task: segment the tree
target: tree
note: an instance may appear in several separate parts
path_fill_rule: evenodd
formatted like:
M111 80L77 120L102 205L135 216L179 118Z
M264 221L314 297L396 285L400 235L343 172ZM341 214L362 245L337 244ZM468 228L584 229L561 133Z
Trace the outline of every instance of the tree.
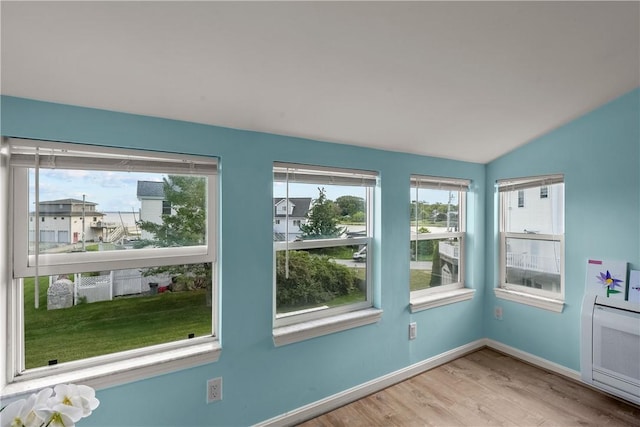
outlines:
M346 196L341 196L336 199L335 203L339 209L339 213L342 217L346 216L352 217L355 213L362 212L364 215L365 207L365 200L360 197L348 195L344 195Z
M303 239L333 238L338 237L346 231L346 228L338 226L338 212L334 203L326 198L326 192L324 188L318 188L319 192L318 198L314 199L312 208L307 214L308 221L300 226Z
M439 251L439 246L437 241L434 241L433 253L432 264L432 270L430 283L429 287L440 286L442 283L442 265L440 256Z
M191 246L203 244L206 238L206 179L202 177L169 175L164 181L163 186L165 200L171 204L172 213L162 215L162 223L158 224L148 221L141 221L139 225L141 229L153 234L154 238L141 242L138 246L176 247ZM212 263L199 263L201 264L177 265L156 267L147 270L144 275L152 275L166 273L170 274L176 282L184 284L188 287L207 289L207 305L211 305L212 273Z

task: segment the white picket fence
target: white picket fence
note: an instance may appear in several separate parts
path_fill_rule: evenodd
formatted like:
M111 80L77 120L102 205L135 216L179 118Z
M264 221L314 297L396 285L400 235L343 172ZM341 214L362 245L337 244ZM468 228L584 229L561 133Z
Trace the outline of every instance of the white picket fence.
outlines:
M170 281L169 275L155 276L143 276L141 270L137 269L130 269L128 270L119 270L97 276L84 276L81 274L74 274L74 304L78 304L82 300L89 303L99 301L111 300L115 297L129 295L141 294L150 291L149 283L158 283L162 285L167 285Z
M85 301L89 303L98 301L113 300L113 284L112 275L88 276L83 276L80 274L74 274L74 304L76 305L81 301Z

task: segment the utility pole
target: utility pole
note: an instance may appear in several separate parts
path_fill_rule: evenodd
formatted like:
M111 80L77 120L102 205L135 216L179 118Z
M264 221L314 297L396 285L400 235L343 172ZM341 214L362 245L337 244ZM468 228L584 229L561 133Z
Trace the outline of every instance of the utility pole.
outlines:
M82 214L82 249L83 253L86 250L85 245L85 200L86 196L87 195L83 194Z
M450 219L451 209L452 193L453 192L449 191L447 207L447 217L446 221L447 227L447 232L451 231L450 228Z

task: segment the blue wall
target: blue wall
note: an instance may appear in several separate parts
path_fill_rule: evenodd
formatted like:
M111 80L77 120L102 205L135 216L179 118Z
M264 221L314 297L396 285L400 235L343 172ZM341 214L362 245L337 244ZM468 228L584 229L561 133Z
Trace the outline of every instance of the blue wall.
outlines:
M413 314L409 312L409 210L409 175L413 173L458 177L472 179L472 190L469 194L469 236L467 250L470 261L465 278L469 286L482 290L484 278L484 201L485 165L439 159L202 125L35 101L4 96L2 106L2 135L100 145L219 156L221 163L221 249L220 253L222 354L218 362L100 391L101 408L81 423L87 426L135 425L139 426L244 425L255 423L297 408L483 337L481 318L483 313L482 292L478 291L473 300ZM385 311L379 323L276 348L272 340L272 161L283 161L377 170L381 177L380 221L376 241L380 262L375 272L376 304ZM205 405L206 379L222 375L224 383L224 400ZM418 322L418 339L408 341L408 323ZM254 255L248 265L245 256L248 241Z
M487 165L486 222L486 243L485 332L487 337L575 370L580 370L580 310L586 281L586 262L588 258L626 260L636 269L640 268L640 88L629 93L494 161ZM500 279L496 267L498 250L496 210L496 195L492 189L497 179L513 177L541 175L550 173L565 173L565 307L563 313L556 313L495 298L493 290ZM495 320L492 315L494 306L503 306L503 321Z
M579 367L579 311L584 289L586 258L626 259L640 269L640 88L486 165L467 163L118 113L46 103L4 96L2 102L2 135L112 146L220 156L222 169L221 236L221 333L223 352L218 362L100 391L101 408L82 423L87 426L138 425L142 426L245 425L265 420L481 338L487 337L578 371ZM376 241L381 261L376 271L376 304L385 311L379 323L276 348L271 339L272 255L271 182L273 160L376 170L381 174L380 226ZM565 174L566 203L566 307L560 314L494 298L493 289L498 279L496 264L498 251L494 185L495 179L560 172ZM414 173L471 178L472 190L468 196L467 285L478 290L473 300L411 314L408 309L409 255L405 249L409 238L409 175ZM224 401L205 405L205 381L215 375L224 377ZM408 342L407 328L410 321L418 322L418 339ZM504 307L504 321L494 320L492 314L495 305ZM246 265L246 242L250 242L256 256ZM254 204L247 210L247 199Z

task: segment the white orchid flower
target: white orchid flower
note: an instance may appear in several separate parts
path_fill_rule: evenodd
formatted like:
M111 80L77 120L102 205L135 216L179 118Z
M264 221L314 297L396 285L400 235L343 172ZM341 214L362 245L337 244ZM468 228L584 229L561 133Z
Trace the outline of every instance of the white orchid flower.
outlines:
M24 409L26 403L26 399L21 399L11 403L4 408L0 414L0 427L20 427L24 424L23 419L25 414Z
M83 410L83 418L91 415L92 411L96 409L99 405L99 400L95 396L95 391L93 388L83 385L76 385L76 391L82 400Z
M75 423L82 418L82 408L72 406L61 403L57 403L51 406L38 408L36 412L39 416L47 421L46 426L49 427L75 427Z
M45 421L35 410L46 405L47 400L54 391L50 388L45 388L36 394L32 394L26 399L21 399L10 404L0 412L0 427L40 427Z
M0 427L75 427L75 423L84 417L88 416L98 407L99 403L92 388L84 385L77 386L73 384L56 385L54 389L46 388L31 395L26 399L21 399L11 403L0 410Z
M49 399L48 406L53 406L57 404L62 404L81 409L81 417L86 417L90 415L94 409L98 406L99 402L95 397L95 391L90 387L82 385L78 386L73 384L61 384L54 387L55 395Z

